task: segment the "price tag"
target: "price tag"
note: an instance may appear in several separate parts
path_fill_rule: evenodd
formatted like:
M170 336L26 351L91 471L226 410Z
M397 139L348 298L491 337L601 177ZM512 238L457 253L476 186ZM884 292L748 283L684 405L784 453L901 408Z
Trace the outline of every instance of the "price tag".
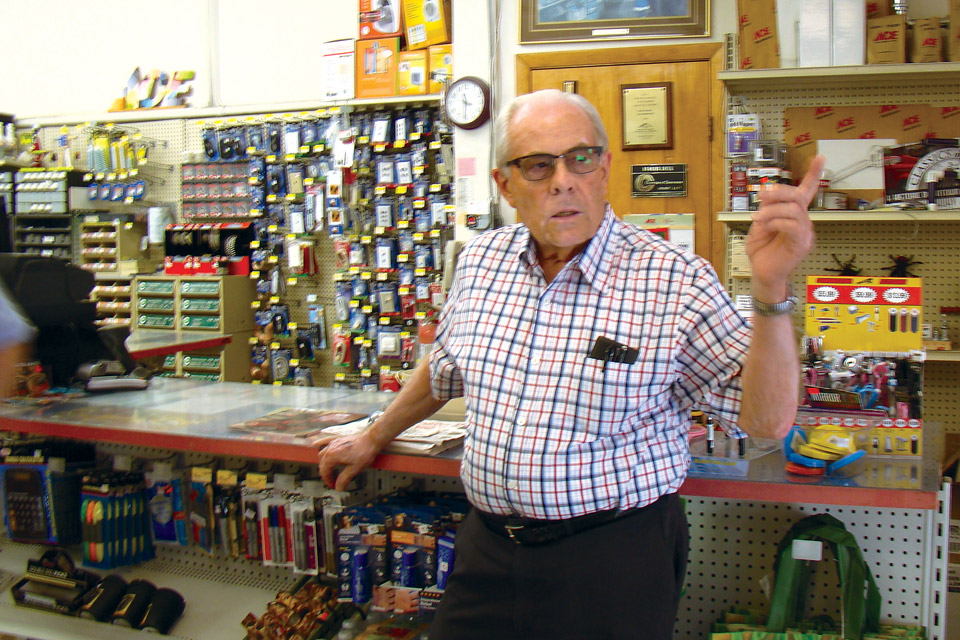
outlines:
M246 151L247 155L254 155L258 152L257 151L256 147L251 146L247 146Z
M273 233L277 233L279 228L278 225L272 224L273 225L268 225L268 232Z
M274 203L277 201L277 197L275 194L271 194L266 196L266 202L270 203Z
M388 281L389 277L388 273L384 272L381 272L376 274L376 281L381 282Z
M289 322L288 325L288 329L292 331L297 329L298 327L298 323L294 322ZM290 362L293 363L293 361Z
M385 365L380 367L380 372L385 374L389 374L391 372L391 368Z
M213 470L208 467L191 467L191 481L201 483L208 484L212 482L213 478Z
M403 287L399 287L398 290L398 294L402 296L404 295L408 295L410 292L410 288L405 286Z
M424 268L418 268L416 269L415 270L415 275L421 277L426 275L426 269Z
M397 224L397 228L401 229L405 229L409 228L410 222L407 220L399 220Z
M358 336L353 339L354 344L362 346L363 342L363 338L359 336Z
M260 273L259 271L251 271L250 275L249 276L250 279L255 280L259 279Z
M271 304L279 304L280 300L279 296L271 296L269 300Z
M312 149L313 153L318 154L323 153L325 149L325 145L323 144L317 144L312 147Z
M365 236L361 236L360 240L361 244L371 244L373 239L372 236L367 235Z
M379 324L383 326L389 326L391 321L389 316L381 316L379 319Z
M417 242L423 241L425 235L421 232L415 232L413 236L414 241Z
M378 195L384 195L386 192L386 188L382 186L379 186L375 187L375 194Z
M252 338L248 338L248 344L251 345L255 345L258 343L258 339L255 337L250 337ZM254 303L254 306L256 306L256 303Z
M363 145L363 144L367 144L371 141L370 140L369 136L359 136L357 139L357 143Z
M306 154L310 153L311 148L307 145L301 145L298 150L300 154Z
M93 178L93 174L91 173L86 173L88 174L84 174L83 179L85 181L91 181Z
M414 317L418 320L424 320L426 317L426 313L424 312L416 312Z
M362 369L360 373L361 377L369 377L372 375L372 371L369 369Z
M361 306L361 311L365 314L372 314L373 310L373 309L372 305L366 305L362 307Z
M271 350L276 350L280 349L281 346L279 342L275 341L276 342L271 342L270 347Z
M381 143L379 144L374 145L374 151L377 152L382 152L386 149L386 145Z
M290 361L290 365L295 367L299 366L299 359L293 358Z
M297 285L298 283L298 278L294 277L288 277L287 280L287 284L292 286L293 285Z
M278 387L283 386L283 382L279 380L275 380L272 384L273 386L277 386Z
M440 141L433 141L429 143L429 149L433 150L440 149L441 145Z
M438 238L442 235L440 229L435 229L431 230L430 235L433 238Z
M274 154L270 154L265 157L266 162L271 163L275 163L277 160L277 156Z
M349 307L352 309L356 309L360 307L360 301L358 300L351 300L349 303Z
M430 193L437 193L441 191L442 185L435 183L430 185L429 190Z
M405 253L398 253L397 258L398 262L403 263L404 263L408 262L410 257L409 254Z
M344 373L336 373L334 377L336 381L345 381L346 379L346 374Z
M401 149L405 147L406 145L406 141L400 140L393 142L393 147L396 149Z
M267 474L247 472L245 476L245 486L252 490L263 490L267 488Z
M408 187L404 185L403 185L396 187L395 193L399 195L402 195L407 193L408 191Z
M360 275L361 280L368 281L372 278L372 274L368 271L363 271Z
M418 199L413 201L413 207L416 209L422 209L426 207L426 201L422 199Z
M314 178L310 177L306 177L308 178L304 178L304 185L307 186L312 186L314 183Z
M286 194L285 198L287 202L293 202L296 198L296 194Z
M297 155L293 154L285 154L284 158L286 162L291 162L295 160Z
M261 215L261 211L258 209L251 209L249 212L250 215L255 217L259 217ZM253 242L257 242L259 241L255 241ZM251 246L252 248L252 243Z
M420 140L421 136L422 135L418 132L412 132L409 137L411 142L412 141L416 141Z
M235 487L238 483L238 473L234 470L230 470L218 469L216 473L216 485L223 487Z
M374 235L383 235L385 232L385 227L381 226L377 226L374 230Z

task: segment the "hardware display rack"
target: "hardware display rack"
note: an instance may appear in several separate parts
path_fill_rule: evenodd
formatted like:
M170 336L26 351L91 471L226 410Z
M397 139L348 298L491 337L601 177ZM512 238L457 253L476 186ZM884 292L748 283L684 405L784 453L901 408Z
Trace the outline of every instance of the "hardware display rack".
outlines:
M924 264L915 266L914 273L923 278L924 320L940 327L942 307L959 306L960 284L957 249L960 245L960 211L935 211L832 211L812 212L818 241L812 253L796 270L793 285L796 292L805 290L804 275L824 273L824 268L836 268L835 255L844 261L854 255L865 276L887 275L896 255L906 255ZM765 139L782 140L784 132L783 114L786 107L888 104L894 99L898 104L916 103L937 106L957 106L960 93L960 62L874 66L726 71L719 73L729 92L728 111L735 97L748 112L760 115ZM956 392L956 381L960 375L960 351L928 352L924 375L924 420L942 423L947 432L960 432L960 397ZM749 212L720 212L718 217L727 229L725 274L730 295L749 294L749 274L742 271L743 256L741 239L746 233L750 221ZM950 336L960 337L960 314L945 315Z

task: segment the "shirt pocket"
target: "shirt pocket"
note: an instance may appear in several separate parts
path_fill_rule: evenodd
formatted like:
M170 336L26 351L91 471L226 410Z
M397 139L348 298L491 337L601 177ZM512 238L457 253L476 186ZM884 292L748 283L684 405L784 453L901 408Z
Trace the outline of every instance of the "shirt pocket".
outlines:
M608 436L620 432L634 422L637 410L641 403L644 391L644 372L643 363L639 360L632 364L616 362L608 362L587 358L584 363L582 376L576 399L578 422L586 433L593 438Z

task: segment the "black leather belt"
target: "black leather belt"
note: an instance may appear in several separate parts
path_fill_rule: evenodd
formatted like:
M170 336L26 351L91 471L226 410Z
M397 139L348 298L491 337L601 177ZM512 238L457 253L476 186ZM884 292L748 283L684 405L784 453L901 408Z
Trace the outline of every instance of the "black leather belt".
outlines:
M563 520L542 520L485 513L478 510L476 512L481 521L492 531L521 545L540 545L555 541L641 511L641 508L623 511L613 510L603 511Z

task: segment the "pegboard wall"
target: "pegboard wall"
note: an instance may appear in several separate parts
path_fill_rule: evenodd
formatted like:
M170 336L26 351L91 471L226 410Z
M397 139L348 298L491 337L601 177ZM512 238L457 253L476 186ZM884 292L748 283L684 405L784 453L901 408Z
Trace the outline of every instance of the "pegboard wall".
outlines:
M147 150L146 161L129 180L146 180L146 193L143 199L128 204L98 200L73 206L91 211L103 211L145 221L147 208L163 204L173 214L175 222L218 222L230 220L254 220L254 215L226 218L217 215L185 217L182 164L205 162L203 132L208 129L267 122L288 122L323 119L336 112L352 123L360 117L377 112L410 112L420 108L435 109L436 99L426 99L422 102L364 104L292 113L251 114L240 118L180 118L117 124L86 123L73 126L45 126L38 130L41 148L57 152L46 161L66 164L64 157L69 156L71 165L82 171L89 171L94 167L87 151L92 136L98 131L122 132ZM312 243L317 270L307 276L281 277L268 305L285 304L289 312L288 321L301 328L310 325L310 307L322 305L327 348L313 350L313 358L299 358L298 367L308 369L314 385L328 387L341 383L359 385L364 374L375 381L379 371L373 358L363 372L358 371L365 360L359 357L357 366L345 369L331 365L335 300L335 279L354 278L352 263L350 272L336 264L333 242L325 222L317 230L299 237ZM414 168L414 176L427 175L434 181L430 186L430 198L445 197L453 203L449 177L437 182L434 168L443 164L434 158L444 155L448 166L452 166L452 152L447 149L438 152L441 126L437 124L425 169ZM292 329L289 335L277 335L270 340L270 362L279 351L289 351L297 356L297 331ZM416 240L417 244L438 243L440 250L433 255L441 257L445 241L452 238L452 227L445 226L431 231L425 240ZM355 340L363 338L357 350L377 349L376 334L351 327ZM391 228L381 232L363 231L371 238L358 240L370 248L382 238L395 238L400 235ZM351 205L361 219L372 214L371 195L365 195ZM410 152L411 145L401 148L396 144L387 144L373 154L374 161L397 152ZM381 186L378 176L377 195L391 197L407 192L405 188ZM149 257L160 264L164 256L163 244L152 244ZM414 336L423 303L417 297L418 319L404 317L402 326L413 327ZM124 176L91 177L90 182L123 182ZM425 279L439 277L441 264L426 270ZM280 236L293 237L285 223L272 231ZM284 153L276 163L301 162ZM394 274L377 273L377 280L397 280ZM373 182L361 168L359 182ZM399 370L400 363L387 360L383 363ZM449 132L444 129L445 148L450 146ZM401 323L392 319L385 323L382 315L380 325ZM403 368L416 363L404 360ZM372 261L370 272L361 275L372 276Z
M960 315L952 314L941 318L940 307L960 307L960 222L953 220L938 221L927 211L922 220L898 222L869 220L870 212L850 211L849 222L816 222L817 242L812 254L796 269L793 281L794 291L804 291L805 275L827 274L853 258L864 276L888 276L897 256L910 257L915 264L909 270L923 279L924 321L939 329L944 320L955 350L960 342ZM926 104L934 106L958 106L960 91L960 78L938 78L934 80L918 75L906 80L895 81L873 76L870 83L854 81L846 87L833 78L818 84L798 82L792 85L790 78L775 78L759 87L753 85L727 92L728 113L737 108L760 117L764 139L784 140L784 110L788 107L899 104ZM960 397L956 392L958 362L936 361L925 365L924 420L942 422L947 432L960 432ZM737 237L747 232L748 224L732 223L727 225L726 282L731 295L749 294L750 279L731 276L734 264L743 259ZM798 319L798 330L802 332L802 319Z

